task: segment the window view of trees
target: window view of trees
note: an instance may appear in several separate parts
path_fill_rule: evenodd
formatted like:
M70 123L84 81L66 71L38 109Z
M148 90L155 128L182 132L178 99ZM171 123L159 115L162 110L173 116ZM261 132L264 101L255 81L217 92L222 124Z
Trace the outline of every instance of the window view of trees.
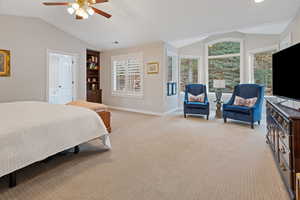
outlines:
M198 83L198 59L196 58L181 58L180 65L180 91L185 91L185 85L189 84Z
M266 86L265 87L265 94L268 95L272 95L272 54L276 52L276 50L272 50L272 51L263 52L254 54L254 82L258 84Z
M209 92L215 92L215 89L213 87L213 80L225 80L226 87L223 92L231 93L236 85L240 83L240 42L226 41L225 42L221 42L208 46L208 63L209 85Z
M211 56L216 56L232 54L239 54L240 52L240 43L238 42L234 42L228 41L230 42L223 42L217 43L208 47L208 55Z

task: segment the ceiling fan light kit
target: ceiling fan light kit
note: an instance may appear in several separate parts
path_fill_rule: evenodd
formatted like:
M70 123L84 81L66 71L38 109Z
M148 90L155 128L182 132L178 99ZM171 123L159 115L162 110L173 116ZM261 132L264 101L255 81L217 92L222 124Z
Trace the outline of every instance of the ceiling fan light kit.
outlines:
M255 0L255 3L260 3L264 2L264 0Z
M78 19L87 19L95 13L96 13L110 19L111 15L107 13L92 6L94 4L108 2L108 0L75 0L75 2L74 3L64 2L44 2L43 4L47 6L69 6L67 9L68 13L71 15L75 14L75 18Z

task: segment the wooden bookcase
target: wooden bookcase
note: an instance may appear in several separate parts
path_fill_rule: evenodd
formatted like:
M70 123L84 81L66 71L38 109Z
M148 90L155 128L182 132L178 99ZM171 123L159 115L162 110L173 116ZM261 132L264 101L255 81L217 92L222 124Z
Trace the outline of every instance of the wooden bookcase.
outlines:
M86 85L87 95L87 101L92 102L98 103L102 103L102 91L100 85L100 52L91 50L87 50L87 59L86 57L87 65L86 77L87 76L86 82L87 86Z

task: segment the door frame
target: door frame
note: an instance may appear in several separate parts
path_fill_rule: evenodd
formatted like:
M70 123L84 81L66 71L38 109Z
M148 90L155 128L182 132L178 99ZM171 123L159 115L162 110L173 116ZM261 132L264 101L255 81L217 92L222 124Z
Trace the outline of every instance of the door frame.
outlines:
M46 101L49 102L50 98L49 91L50 93L50 82L49 84L50 78L49 80L50 72L50 54L58 54L70 56L74 57L73 70L73 80L74 84L73 85L73 89L72 94L73 92L73 98L74 100L77 99L77 91L78 87L77 76L78 57L78 54L74 53L67 52L58 50L48 49L47 48L46 55L47 61L46 78Z

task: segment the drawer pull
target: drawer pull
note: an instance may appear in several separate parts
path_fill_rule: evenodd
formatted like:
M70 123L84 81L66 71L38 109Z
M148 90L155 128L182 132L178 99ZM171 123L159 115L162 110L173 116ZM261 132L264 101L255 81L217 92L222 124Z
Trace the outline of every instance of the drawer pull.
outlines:
M282 147L278 150L283 154L287 153L285 152L287 151L283 148L285 147Z
M282 164L281 162L280 167L282 171L287 171L287 169L283 163Z
M286 137L284 133L279 133L280 138L285 139L285 137Z

